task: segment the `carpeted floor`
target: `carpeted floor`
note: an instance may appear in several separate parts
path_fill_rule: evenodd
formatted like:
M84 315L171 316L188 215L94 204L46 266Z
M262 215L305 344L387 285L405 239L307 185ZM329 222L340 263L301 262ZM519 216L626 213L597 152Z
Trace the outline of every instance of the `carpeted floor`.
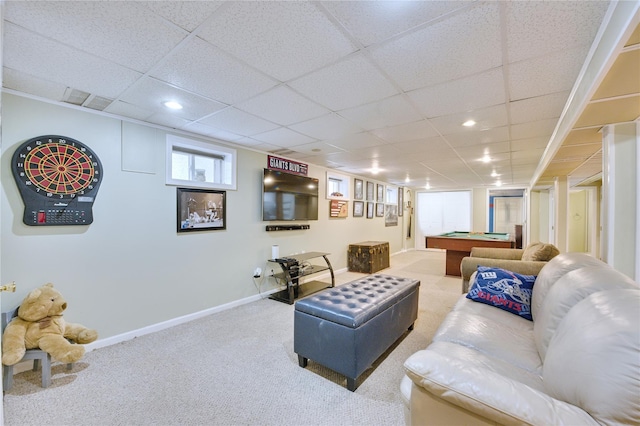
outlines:
M69 372L64 364L54 363L52 385L46 389L40 388L40 374L29 371L16 374L13 388L4 395L5 425L404 425L403 406L399 389L405 359L428 344L437 327L460 295L460 278L444 277L444 252L410 251L391 257L391 267L379 273L415 278L421 281L418 319L412 332L406 334L361 377L356 392L347 391L344 377L310 361L306 369L299 367L293 348L293 306L267 299L260 300L165 330L87 353ZM335 276L338 285L366 275L346 272Z

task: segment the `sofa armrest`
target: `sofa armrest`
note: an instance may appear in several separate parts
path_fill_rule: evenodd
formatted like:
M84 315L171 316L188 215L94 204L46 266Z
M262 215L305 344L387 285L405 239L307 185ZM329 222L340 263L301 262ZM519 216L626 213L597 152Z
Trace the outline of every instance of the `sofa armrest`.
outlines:
M430 394L460 408L499 424L532 424L536 425L569 424L593 425L597 424L591 416L579 407L554 398L539 390L486 368L471 366L463 360L450 357L427 349L414 353L404 364L406 373L415 385L420 387ZM411 392L411 404L417 403L413 398L420 398L420 392Z
M544 266L549 262L541 261L529 261L515 260L495 259L476 257L464 257L461 262L461 273L463 284L462 292L464 293L468 291L471 275L476 271L478 266L494 267L501 268L524 275L538 275L543 266Z
M496 248L488 247L472 247L470 256L475 257L512 260L521 260L525 249Z

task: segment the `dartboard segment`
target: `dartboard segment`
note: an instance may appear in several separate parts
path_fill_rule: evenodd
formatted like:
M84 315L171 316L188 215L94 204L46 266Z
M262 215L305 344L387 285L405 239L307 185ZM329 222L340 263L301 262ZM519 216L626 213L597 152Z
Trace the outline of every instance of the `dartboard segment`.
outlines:
M17 148L12 159L12 168L15 180L25 205L23 221L28 225L86 225L92 223L92 206L102 179L102 166L96 154L88 147L75 139L54 135L48 135L29 139Z

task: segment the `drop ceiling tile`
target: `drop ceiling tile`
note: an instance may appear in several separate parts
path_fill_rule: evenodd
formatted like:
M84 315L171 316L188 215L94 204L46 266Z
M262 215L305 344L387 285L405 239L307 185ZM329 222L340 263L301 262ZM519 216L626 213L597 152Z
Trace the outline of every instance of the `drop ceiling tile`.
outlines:
M549 141L549 137L536 137L538 138L520 139L511 141L511 149L514 151L521 151L531 149L544 148L548 145Z
M511 120L511 124L516 124L553 118L555 119L559 118L569 95L569 91L565 91L547 95L515 101L509 104Z
M368 148L385 144L385 142L369 132L362 132L335 139L327 140L323 141L326 143L348 151L363 148Z
M18 91L62 102L67 85L50 81L5 67L3 69L2 83L4 87Z
M230 107L199 121L205 124L243 136L253 136L279 127L278 125L267 121L260 118L234 108Z
M530 150L516 151L512 152L511 157L513 165L532 164L536 164L539 162L542 155L544 153L544 149L528 149Z
M119 2L116 8L111 2L92 1L82 2L43 1L43 2L6 2L5 19L25 28L41 34L49 40L56 40L68 47L72 47L90 54L116 63L140 72L146 72L158 61L186 37L187 33L159 16L145 12L144 8L134 2ZM101 76L109 75L106 71L102 71ZM55 16L55 25L50 24ZM21 3L18 8L15 3Z
M279 127L279 128L262 133L256 134L252 137L259 141L282 147L288 147L314 142L314 139L307 136L284 127Z
M170 113L161 112L157 112L146 118L145 121L153 123L172 128L182 128L187 125L189 121L183 118L174 115Z
M404 124L420 120L422 118L407 101L405 97L401 95L397 95L386 99L357 107L339 111L340 115L356 123L365 129L369 130Z
M315 118L330 113L329 110L311 101L300 95L286 86L282 85L234 106L240 109L282 125L287 125Z
M571 90L589 50L590 45L582 45L575 48L559 51L542 57L538 57L510 64L508 75L508 85L512 101L540 96L553 93Z
M184 130L190 131L196 133L202 134L218 139L222 141L228 141L237 142L241 140L245 140L246 138L240 135L204 124L199 122L190 122L183 127Z
M246 99L275 86L277 82L241 63L214 46L199 38L194 37L166 59L159 67L151 72L152 76L184 89L227 104L231 104Z
M165 113L167 109L162 103L171 100L176 101L183 105L183 109L171 111L171 115L189 120L196 120L202 117L213 113L227 107L225 105L179 89L162 82L149 77L145 77L123 95L120 100L154 112Z
M481 132L487 129L491 129L504 126L508 124L506 105L505 104L479 109L473 111L453 114L434 118L429 120L441 134L446 135L463 132L468 133ZM476 126L469 128L463 127L461 124L470 119L476 121Z
M329 19L312 2L230 2L211 20L201 27L200 36L265 73L282 81L287 81L329 64L355 51L355 47Z
M337 139L344 136L361 132L363 129L337 115L332 113L319 117L289 126L292 129L319 140Z
M408 95L424 115L429 118L443 116L461 112L468 111L504 103L506 99L502 66L483 73L412 91Z
M596 34L609 5L609 2L599 1L580 2L576 1L552 1L548 2L532 1L513 1L504 3L506 10L508 56L510 61L514 62L545 55L549 53L584 43L591 43Z
M379 100L399 93L394 86L363 55L352 55L336 63L304 76L289 83L291 87L313 100L335 111L344 109Z
M502 64L499 10L499 2L477 4L477 5L420 30L371 49L372 58L406 91L433 85L498 67Z
M443 1L411 1L407 2L387 1L364 2L360 1L325 1L321 4L361 43L366 46L380 42L393 36L412 29L417 26L437 19L448 13L467 6L474 2L466 1L447 2Z
M194 30L221 6L225 2L208 0L206 1L150 1L140 2L140 4L172 22L190 32Z
M506 153L510 152L510 147L509 142L505 141L504 142L490 143L479 143L474 145L457 147L455 150L460 156L466 159L469 158L480 158L488 154L491 158L496 154Z
M324 142L319 141L317 142L309 143L298 145L291 146L290 148L295 151L299 152L306 155L325 155L337 153L341 153L345 152L345 150L335 146L328 144Z
M416 140L392 143L389 146L400 153L407 154L412 154L424 152L428 152L434 156L438 156L443 154L454 155L456 154L446 141L442 137L436 136L435 137L423 138Z
M438 135L437 133L432 125L427 120L420 120L414 122L372 130L371 132L380 138L391 143L422 139Z
M538 121L518 124L511 126L511 137L513 140L524 139L529 139L543 137L550 138L555 128L557 122L556 118Z
M124 90L141 77L140 73L78 50L25 30L9 23L5 23L3 46L4 66L18 72L23 72L40 79L60 84L94 94L109 98L115 98Z
M472 146L478 144L487 144L500 142L509 140L509 130L508 126L501 126L503 127L492 128L485 130L467 130L466 128L460 127L460 132L446 135L445 139L454 147Z
M116 100L106 107L104 111L113 114L136 119L141 120L145 120L153 114L154 110L152 109L146 108L126 102L120 100Z
M554 158L563 159L575 159L580 158L586 160L590 157L602 150L602 144L584 144L586 145L581 145L561 146L558 150Z

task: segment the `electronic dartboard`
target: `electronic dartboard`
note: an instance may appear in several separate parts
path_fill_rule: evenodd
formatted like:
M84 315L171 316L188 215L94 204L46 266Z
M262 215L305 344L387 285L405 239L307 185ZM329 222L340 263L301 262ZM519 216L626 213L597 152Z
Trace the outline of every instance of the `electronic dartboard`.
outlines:
M54 135L47 135L30 139L18 147L12 156L12 171L25 206L23 221L28 226L83 225L91 224L93 220L92 207L102 179L102 166L96 154L85 145L71 138Z

